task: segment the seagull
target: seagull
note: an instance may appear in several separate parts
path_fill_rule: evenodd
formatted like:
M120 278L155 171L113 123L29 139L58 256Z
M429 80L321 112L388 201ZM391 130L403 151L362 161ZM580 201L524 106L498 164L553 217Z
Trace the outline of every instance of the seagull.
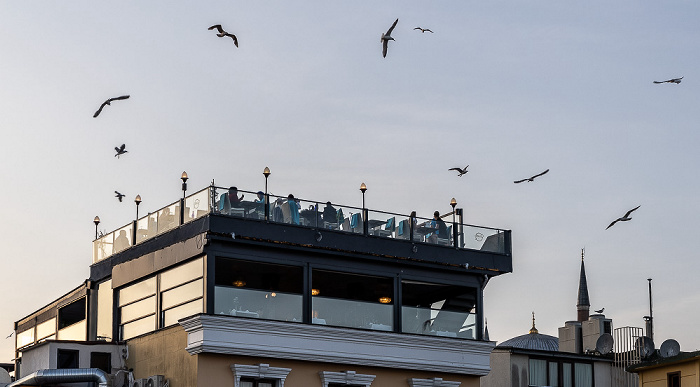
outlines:
M398 17L395 22L392 25L387 31L385 35L384 32L381 37L381 41L383 46L383 57L386 57L388 45L388 41L391 40L395 40L391 35L392 32L398 22Z
M603 308L599 310L594 310L595 313L603 313L605 308Z
M681 78L668 79L670 80L662 81L653 81L654 84L671 83L679 84L683 78L684 77L679 77Z
M235 46L238 47L238 40L236 36L225 31L223 29L221 25L214 25L208 28L208 30L211 30L216 29L219 33L216 35L219 37L228 37L232 38L233 41Z
M628 221L632 219L632 218L628 216L634 211L638 209L641 206L638 206L630 210L622 217L617 219L610 224L606 229L606 230L613 226L613 225L619 221Z
M125 95L117 97L111 98L102 103L98 110L94 113L93 117L96 118L101 112L103 108L107 105L111 105L111 102L117 100L124 100L130 98L130 95Z
M527 181L530 182L534 181L534 179L545 174L549 172L549 169L548 169L543 172L533 176L532 177L520 180L515 181L513 182L517 184L520 183Z
M118 192L119 191L114 191L116 195L114 196L118 198L119 202L122 202L122 200L125 195Z
M413 29L415 30L419 30L423 33L428 32L432 33L434 32L429 29L425 29L420 27L417 27Z
M467 169L470 166L468 165L462 169L457 167L448 169L449 170L454 170L459 172L458 178L459 177L460 177L468 172Z
M115 157L118 157L119 159L119 156L124 154L128 152L128 151L125 150L125 144L122 144L120 147L116 147L114 148L116 152Z
M11 334L6 337L6 339L8 339L13 336L14 332L11 333Z

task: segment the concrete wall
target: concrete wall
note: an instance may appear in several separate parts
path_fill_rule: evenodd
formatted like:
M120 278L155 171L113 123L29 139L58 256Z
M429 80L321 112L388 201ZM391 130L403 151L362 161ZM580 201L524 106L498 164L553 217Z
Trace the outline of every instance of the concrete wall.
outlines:
M132 339L127 342L129 353L126 366L133 368L134 379L146 378L153 375L163 375L170 380L170 387L191 387L197 385L197 357L189 354L185 349L187 342L187 335L182 327L176 326ZM209 386L223 386L234 385L230 384L212 384Z
M529 367L528 356L512 354L508 351L500 351L496 350L491 353L491 372L480 380L480 387L527 387L529 383L529 376L528 371Z
M378 367L368 367L331 364L289 360L277 360L269 358L258 358L227 355L205 354L195 355L198 359L197 386L233 386L233 373L230 368L231 364L257 365L262 363L271 365L269 367L292 368L285 381L285 387L322 387L319 371L330 371L335 372L354 371L358 374L377 375L371 385L373 387L409 387L408 378L428 379L433 378L441 378L446 381L456 381L461 383L459 387L479 387L479 377L440 373L426 372L417 372L406 370ZM171 384L172 387L178 387Z
M640 387L667 387L667 377L668 373L681 371L681 386L686 387L700 387L700 361L694 361L690 362L658 367L640 372Z
M612 367L611 363L595 362L594 365L594 383L595 387L613 387L612 376Z

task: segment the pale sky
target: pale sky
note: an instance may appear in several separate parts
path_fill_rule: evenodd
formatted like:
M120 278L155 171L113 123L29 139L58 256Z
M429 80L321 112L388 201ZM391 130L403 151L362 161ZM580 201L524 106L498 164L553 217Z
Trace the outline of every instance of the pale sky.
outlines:
M700 349L695 323L700 317L700 262L694 243L700 208L698 105L700 70L699 1L439 1L247 1L64 1L0 0L0 182L4 215L0 223L3 271L0 332L11 333L15 322L81 284L89 274L95 214L101 217L100 230L113 231L134 219L136 193L142 196L141 215L179 199L182 172L188 171L191 193L211 183L253 191L264 189L263 167L271 167L270 192L308 199L361 206L360 183L366 182L368 208L427 216L435 210L448 213L450 198L455 197L470 224L513 230L513 273L494 278L485 289L485 315L492 340L502 341L528 332L534 310L539 332L556 336L558 327L575 318L581 247L586 247L586 266L592 310L603 308L615 327L643 326L648 309L647 278L653 278L656 344L673 337L685 352ZM386 58L382 58L380 37L399 18ZM238 36L240 47L206 29L215 23ZM13 359L13 338L0 341L0 363ZM91 117L104 99L125 94L132 98L107 106L98 118ZM640 204L632 219L605 230L610 222ZM549 168L551 172L531 183L512 183ZM469 173L459 179L449 168L469 164ZM117 160L113 148L124 143L129 153ZM651 83L684 76L681 85ZM114 189L127 195L122 204L114 198ZM412 30L418 26L434 30L433 34Z

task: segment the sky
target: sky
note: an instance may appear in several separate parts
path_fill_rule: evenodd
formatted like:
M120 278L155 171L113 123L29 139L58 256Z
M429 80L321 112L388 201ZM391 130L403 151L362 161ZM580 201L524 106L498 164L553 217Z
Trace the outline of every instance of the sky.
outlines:
M529 332L534 311L539 332L554 336L567 320L575 320L581 253L583 247L592 310L603 308L615 327L643 327L649 306L647 278L652 278L656 344L676 338L685 352L700 349L695 321L700 320L700 262L694 242L700 209L699 147L700 38L698 1L451 1L199 1L41 2L33 0L1 0L0 5L0 173L2 292L0 303L0 333L11 334L13 323L75 288L89 276L95 215L102 219L99 229L109 233L134 219L136 194L142 196L141 214L157 210L181 197L181 172L187 171L191 193L212 183L254 191L264 189L263 168L270 167L269 190L275 194L361 206L360 183L367 183L366 202L369 209L428 216L435 210L449 213L452 196L464 210L465 223L512 230L513 272L493 278L485 289L484 308L491 339L499 342ZM14 340L0 338L0 362L13 359ZM238 37L240 47L206 29L215 23ZM399 18L385 59L379 37ZM108 105L96 119L93 114L105 99L126 94L132 98ZM605 229L612 221L638 205L630 220ZM530 183L512 183L547 169L551 172ZM115 159L113 148L125 143L128 154ZM448 169L469 164L469 172L461 177ZM684 76L680 85L651 83ZM127 195L121 204L114 196L115 189ZM431 29L433 34L413 30L418 26Z

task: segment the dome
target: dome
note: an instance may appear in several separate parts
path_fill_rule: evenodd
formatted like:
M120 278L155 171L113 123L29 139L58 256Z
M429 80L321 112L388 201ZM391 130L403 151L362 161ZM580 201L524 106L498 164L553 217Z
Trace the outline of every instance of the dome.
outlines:
M497 346L498 348L503 347L510 347L522 349L526 349L550 351L558 351L559 347L558 338L550 335L535 333L530 333L512 338L501 343Z

